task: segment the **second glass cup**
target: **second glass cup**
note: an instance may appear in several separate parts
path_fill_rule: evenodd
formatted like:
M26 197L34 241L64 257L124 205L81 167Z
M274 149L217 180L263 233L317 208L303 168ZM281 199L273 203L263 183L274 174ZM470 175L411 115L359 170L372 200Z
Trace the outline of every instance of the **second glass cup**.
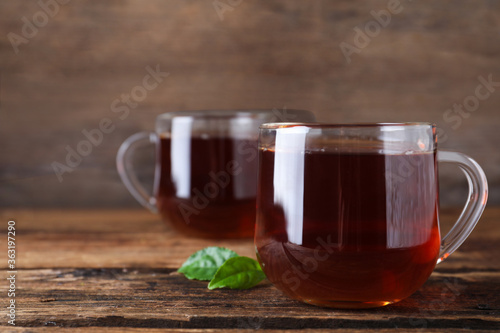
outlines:
M312 122L316 119L311 112L303 110L275 110L227 110L185 111L165 113L157 117L155 132L141 132L130 137L121 145L117 158L117 167L124 184L138 201L153 212L159 212L163 219L188 236L211 238L240 238L253 236L256 216L257 153L258 129L261 124L268 122ZM134 150L140 146L152 143L157 144L157 154L155 184L155 196L151 197L138 181L131 163Z

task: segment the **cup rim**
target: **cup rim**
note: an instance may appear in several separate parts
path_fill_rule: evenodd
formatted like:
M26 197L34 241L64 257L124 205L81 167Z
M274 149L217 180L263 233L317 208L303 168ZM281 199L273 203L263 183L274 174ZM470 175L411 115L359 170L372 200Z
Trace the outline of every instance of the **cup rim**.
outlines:
M296 127L317 128L338 128L336 129L345 128L364 128L387 127L417 127L421 126L426 127L431 127L433 128L437 126L430 122L401 122L373 123L328 123L314 122L310 123L302 122L286 122L282 123L264 123L259 126L260 129L273 129L292 128Z
M276 108L260 109L256 108L254 109L217 109L195 110L185 110L175 111L163 113L157 116L156 120L170 120L177 117L181 117L200 118L204 119L215 118L224 118L247 117L257 117L260 115L266 115L273 114L275 109L277 113L282 111ZM314 115L311 111L300 109L285 109L285 112L300 113L306 113Z

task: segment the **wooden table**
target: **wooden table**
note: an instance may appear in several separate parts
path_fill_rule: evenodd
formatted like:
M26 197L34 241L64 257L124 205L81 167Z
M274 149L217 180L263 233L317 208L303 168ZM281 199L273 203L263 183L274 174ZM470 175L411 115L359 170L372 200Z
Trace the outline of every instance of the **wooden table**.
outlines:
M166 226L157 217L145 211L129 210L55 211L14 210L1 212L1 233L0 248L3 253L0 301L3 314L0 318L0 332L10 328L15 332L42 331L52 326L62 327L59 331L95 331L116 332L154 331L158 328L172 328L180 332L232 331L239 329L301 329L308 332L326 328L350 331L391 331L395 328L443 332L466 330L500 330L500 208L487 208L482 219L471 236L458 251L438 267L424 286L411 297L391 306L367 310L338 310L315 307L289 299L267 282L251 290L208 290L206 282L188 280L175 271L189 255L203 247L215 245L227 246L240 254L255 257L252 240L215 241L184 238ZM7 277L7 222L10 218L16 220L16 327L8 326L5 310L9 303ZM459 210L444 210L440 218L444 229L457 217Z

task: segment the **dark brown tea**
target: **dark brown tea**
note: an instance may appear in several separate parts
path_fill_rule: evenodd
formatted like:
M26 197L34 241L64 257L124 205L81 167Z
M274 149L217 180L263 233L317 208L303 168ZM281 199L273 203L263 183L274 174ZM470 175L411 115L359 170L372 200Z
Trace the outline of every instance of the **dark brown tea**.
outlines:
M177 229L191 236L211 238L225 238L252 237L254 232L255 216L255 206L257 170L257 140L247 140L219 137L189 137L173 139L163 137L160 142L158 155L159 161L159 180L156 185L156 193L158 208L164 220L168 220Z
M412 294L427 280L436 264L440 246L440 237L437 218L438 204L437 170L433 153L394 154L315 151L301 153L260 150L259 194L257 204L257 225L255 239L258 257L269 280L284 292L292 297L312 304L339 307L373 307L396 302Z

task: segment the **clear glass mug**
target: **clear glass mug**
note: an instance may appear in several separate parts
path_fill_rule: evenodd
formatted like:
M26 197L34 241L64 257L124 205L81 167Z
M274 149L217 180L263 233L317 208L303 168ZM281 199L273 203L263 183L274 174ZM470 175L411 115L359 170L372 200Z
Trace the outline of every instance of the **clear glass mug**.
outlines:
M301 110L272 110L227 110L185 111L165 113L157 116L155 132L143 132L135 134L124 141L119 150L117 157L117 168L122 181L134 197L144 206L155 213L159 212L163 220L187 235L208 238L229 238L252 237L254 232L257 167L257 145L259 125L266 122L295 121L307 122L316 121L312 112ZM157 146L154 196L149 195L135 175L132 164L134 151L141 146L153 144Z
M324 124L264 124L260 127L259 150L259 171L255 241L257 256L269 280L279 289L293 298L315 305L342 308L364 308L382 306L399 301L411 295L428 279L436 264L444 260L461 245L479 220L487 202L487 180L480 166L468 156L457 152L437 151L436 127L428 123L401 123L397 124L358 124L346 125ZM438 162L454 163L464 171L469 184L468 200L457 222L445 237L441 238L438 220Z

